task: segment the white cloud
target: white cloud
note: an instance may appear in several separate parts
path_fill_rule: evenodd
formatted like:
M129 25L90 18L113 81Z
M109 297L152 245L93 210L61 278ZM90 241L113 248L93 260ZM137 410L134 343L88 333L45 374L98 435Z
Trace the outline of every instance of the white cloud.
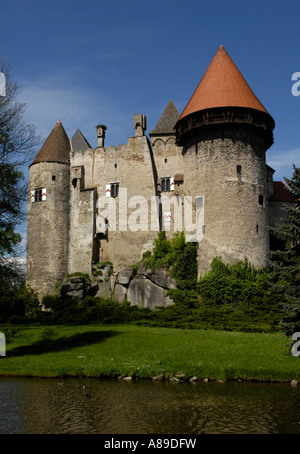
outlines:
M128 127L124 122L124 116L118 109L115 100L109 99L105 93L78 85L71 83L68 74L62 74L55 76L50 76L46 79L28 80L21 81L22 91L19 97L19 101L27 103L27 107L24 119L26 123L34 124L45 140L47 138L57 121L61 121L70 139L78 128L79 128L90 142L92 146L96 146L96 124L103 123L108 126L108 133L110 136L115 135L121 142L116 141L115 146L127 139L122 137Z
M298 168L300 165L300 148L296 148L296 149L272 151L272 155L270 152L270 157L268 160L268 153L267 156L267 164L275 170L274 180L283 180L283 177L291 178L293 173L293 162Z

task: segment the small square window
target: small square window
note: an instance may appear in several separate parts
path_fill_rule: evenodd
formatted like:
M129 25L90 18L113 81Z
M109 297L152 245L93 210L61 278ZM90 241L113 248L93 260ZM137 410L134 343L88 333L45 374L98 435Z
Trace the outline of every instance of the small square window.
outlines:
M54 175L52 175L52 180L55 181L56 180L56 176Z
M264 203L264 196L263 195L259 195L259 203L262 207Z
M242 172L242 168L241 165L237 165L236 168L237 173L239 176Z

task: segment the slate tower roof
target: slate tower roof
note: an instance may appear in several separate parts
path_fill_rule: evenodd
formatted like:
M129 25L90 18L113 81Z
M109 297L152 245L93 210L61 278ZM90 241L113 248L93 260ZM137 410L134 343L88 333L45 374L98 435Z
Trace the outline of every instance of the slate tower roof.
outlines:
M88 149L93 148L91 146L82 133L78 128L71 140L72 147L73 151L75 151L79 150L84 151Z
M32 165L40 162L56 162L69 164L70 160L70 154L71 148L69 139L61 122L58 121L49 135L45 142L43 146L34 160Z
M150 135L164 135L175 134L175 130L174 128L176 123L179 118L180 114L172 100L170 100L163 113L153 130L150 133Z

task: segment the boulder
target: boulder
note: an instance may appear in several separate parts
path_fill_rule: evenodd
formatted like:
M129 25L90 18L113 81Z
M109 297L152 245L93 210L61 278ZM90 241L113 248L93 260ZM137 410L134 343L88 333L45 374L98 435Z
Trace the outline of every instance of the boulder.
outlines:
M70 283L75 284L79 283L83 284L85 283L85 279L84 276L72 276L74 277L70 277Z
M147 270L145 276L149 279L154 283L161 287L165 288L166 289L175 289L177 288L175 280L171 279L167 272L164 270L159 270L155 272L150 272L152 271Z
M84 284L82 283L63 283L60 290L62 296L66 295L67 293L75 291L82 290L84 289Z
M115 299L118 303L122 303L125 301L127 294L128 290L127 287L117 283L114 288L113 295Z
M144 268L144 266L141 262L138 267L138 275L140 276L144 276L151 280L154 283L166 289L175 289L177 288L175 280L171 278L170 277L168 272L162 269L159 269L155 271L152 271L149 269Z
M105 281L101 282L98 282L98 289L96 294L96 298L97 297L109 298L111 296L110 285L109 281Z
M154 309L159 306L167 306L173 304L173 300L166 296L166 290L163 288L155 284L150 280L144 277L142 278L136 278L132 280L129 285L127 299L133 305L137 305L141 307L145 307L150 309Z
M85 296L85 294L84 290L75 290L73 291L69 291L66 295L74 300L78 300L78 301L82 300Z
M118 273L116 282L117 284L128 285L132 276L132 270L130 269L123 269Z

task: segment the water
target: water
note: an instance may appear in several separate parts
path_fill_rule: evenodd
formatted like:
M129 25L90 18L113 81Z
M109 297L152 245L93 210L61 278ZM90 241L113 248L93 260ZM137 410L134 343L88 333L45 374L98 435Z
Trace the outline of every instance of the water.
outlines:
M288 384L272 384L200 382L195 384L144 381L126 382L117 380L83 379L69 379L65 380L25 378L0 378L0 434L7 434L175 434L300 434L300 387L293 387Z

